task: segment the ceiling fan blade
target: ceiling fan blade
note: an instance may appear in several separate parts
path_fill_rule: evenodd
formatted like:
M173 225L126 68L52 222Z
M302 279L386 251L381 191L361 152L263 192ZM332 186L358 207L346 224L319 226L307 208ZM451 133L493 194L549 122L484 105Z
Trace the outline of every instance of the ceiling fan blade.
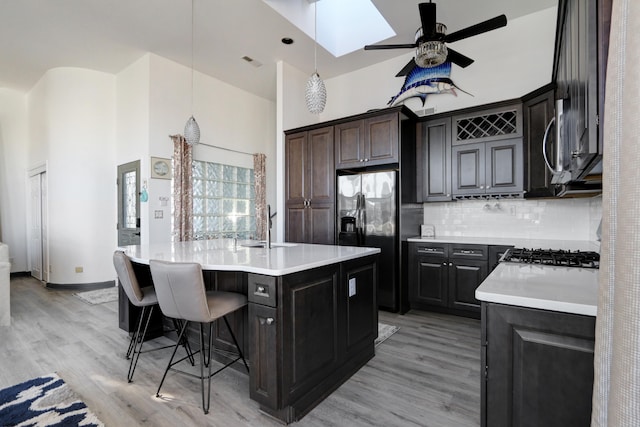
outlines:
M430 38L435 35L436 17L436 3L419 3L419 11L421 20L421 24L423 32L423 37Z
M377 45L366 45L364 46L364 50L375 50L392 49L411 48L415 48L417 47L416 43L411 43L413 44L399 44Z
M412 58L396 75L395 77L402 77L407 75L417 66L415 62L415 58Z
M465 68L470 65L474 62L474 60L450 48L447 48L448 51L447 60L461 67L461 68Z
M436 31L436 3L421 3L418 5L418 9L420 12L420 22L422 25L422 33L423 37L431 37L435 35Z
M445 36L443 40L444 42L449 43L453 42L484 33L507 25L507 19L504 14L477 24L452 33Z

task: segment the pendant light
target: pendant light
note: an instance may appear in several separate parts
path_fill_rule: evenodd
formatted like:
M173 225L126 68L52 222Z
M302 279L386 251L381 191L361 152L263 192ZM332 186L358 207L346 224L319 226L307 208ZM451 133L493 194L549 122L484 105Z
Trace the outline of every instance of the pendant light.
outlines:
M326 104L326 89L324 84L317 71L317 0L315 0L314 3L314 72L306 83L305 98L307 107L310 113L315 114L319 114L323 112Z
M187 145L194 145L200 142L200 131L199 126L193 115L193 104L194 82L194 7L194 0L192 0L191 3L191 110L192 114L185 125L184 134Z

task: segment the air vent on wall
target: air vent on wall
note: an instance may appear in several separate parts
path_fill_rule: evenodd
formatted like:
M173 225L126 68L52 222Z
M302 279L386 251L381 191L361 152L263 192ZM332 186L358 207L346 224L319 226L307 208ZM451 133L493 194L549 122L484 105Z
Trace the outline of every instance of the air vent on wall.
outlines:
M428 108L420 110L415 111L415 114L420 117L421 117L434 114L435 112L435 107L430 107L432 108Z

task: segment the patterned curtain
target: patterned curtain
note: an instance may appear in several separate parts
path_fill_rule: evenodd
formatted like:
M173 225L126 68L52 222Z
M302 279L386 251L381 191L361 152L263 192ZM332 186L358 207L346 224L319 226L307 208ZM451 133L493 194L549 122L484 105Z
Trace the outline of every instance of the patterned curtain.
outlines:
M186 143L184 136L180 135L173 135L171 138L174 144L173 163L173 183L174 206L173 231L174 241L184 241L193 240L193 199L192 158L192 147Z
M257 153L253 155L254 168L255 186L256 227L257 238L260 240L266 239L268 220L266 212L266 155L261 153Z
M604 126L603 201L601 260L599 275L599 294L596 324L592 426L640 426L640 167L640 35L640 0L613 0L607 71Z

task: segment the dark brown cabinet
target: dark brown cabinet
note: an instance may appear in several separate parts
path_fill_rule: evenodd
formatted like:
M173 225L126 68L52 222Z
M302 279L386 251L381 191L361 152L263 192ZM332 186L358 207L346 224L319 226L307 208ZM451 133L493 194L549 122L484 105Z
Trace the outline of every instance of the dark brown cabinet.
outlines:
M554 85L549 86L524 97L523 104L524 148L524 181L525 197L554 197L554 187L551 183L552 174L545 162L543 149L545 149L549 159L555 151L555 140L552 136L547 138L547 147L543 146L545 131L549 123L554 116Z
M351 375L374 356L374 342L378 329L378 314L375 291L378 279L377 255L278 277L248 274L249 311L248 315L250 355L256 355L251 360L250 397L261 405L262 410L287 423L296 421L344 380L345 375Z
M471 196L489 194L514 194L521 193L523 189L523 183L522 138L511 139L479 143L456 145L452 147L452 193L454 197L463 196Z
M560 143L565 167L571 171L571 180L579 180L585 177L602 157L602 139L600 121L603 111L605 80L611 8L612 0L561 0L558 7L558 25L553 76L556 87L555 99L562 101L562 115L556 113L556 122L560 116Z
M480 311L480 303L475 297L475 290L488 275L488 247L484 245L442 244L436 244L409 242L409 296L411 308L428 309L440 308L457 313L477 316Z
M286 158L285 176L286 198L285 204L286 214L286 222L285 239L290 242L328 244L335 244L335 181L334 158L334 128L331 126L287 135L285 141Z
M430 120L417 124L417 174L418 196L424 202L448 201L452 199L451 190L451 117Z
M590 426L592 403L595 317L489 303L482 303L481 361L484 374L481 381L481 423L483 427L522 426Z
M335 129L335 157L336 169L343 169L399 163L399 151L400 133L398 112L376 116L336 125Z

